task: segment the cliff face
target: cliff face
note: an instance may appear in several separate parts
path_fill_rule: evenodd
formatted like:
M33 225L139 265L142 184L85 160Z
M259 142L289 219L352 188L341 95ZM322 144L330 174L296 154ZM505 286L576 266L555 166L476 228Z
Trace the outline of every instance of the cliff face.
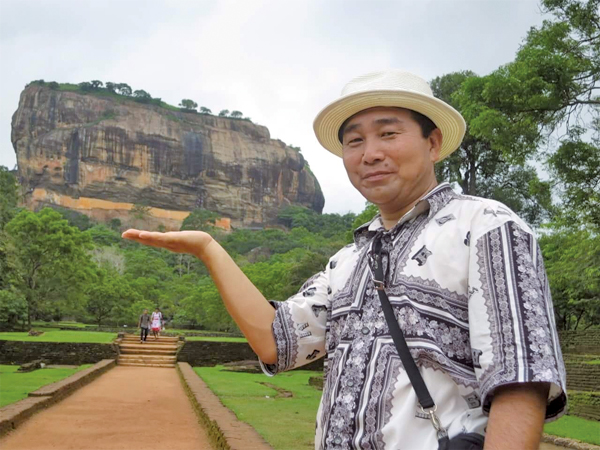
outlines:
M109 96L85 95L76 92L56 91L39 85L30 85L22 92L18 108L12 119L12 142L17 155L19 178L27 193L25 202L31 207L54 204L73 209L102 220L118 217L126 223L132 223L132 208L135 203L150 206L146 218L155 225L160 223L169 229L176 229L190 211L198 207L214 211L230 219L233 226L249 226L273 223L279 210L290 204L299 204L321 212L324 200L319 184L300 154L280 141L270 139L268 128L240 120L173 111L156 106L139 104L133 101Z

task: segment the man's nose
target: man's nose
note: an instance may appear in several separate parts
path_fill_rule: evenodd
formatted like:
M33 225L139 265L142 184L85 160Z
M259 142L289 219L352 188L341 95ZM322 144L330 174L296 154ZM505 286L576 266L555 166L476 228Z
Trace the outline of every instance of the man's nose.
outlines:
M376 139L366 139L365 141L363 157L362 159L364 164L373 164L377 162L382 161L385 157L382 146L380 141Z

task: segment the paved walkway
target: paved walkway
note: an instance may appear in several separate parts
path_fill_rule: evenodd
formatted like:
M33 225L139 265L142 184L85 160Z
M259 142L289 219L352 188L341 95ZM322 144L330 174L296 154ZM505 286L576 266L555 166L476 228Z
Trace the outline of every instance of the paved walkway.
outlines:
M194 450L211 448L205 433L199 424L175 369L163 368L117 366L64 400L44 411L38 413L0 441L0 449L7 450L135 450L161 449Z

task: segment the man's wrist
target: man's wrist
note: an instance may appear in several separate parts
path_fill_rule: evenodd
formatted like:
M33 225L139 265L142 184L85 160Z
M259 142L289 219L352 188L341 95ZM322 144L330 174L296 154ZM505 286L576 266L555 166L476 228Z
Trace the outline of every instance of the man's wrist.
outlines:
M193 251L192 254L199 259L204 263L207 264L208 262L215 253L216 249L217 251L218 244L211 235L209 242L206 244Z

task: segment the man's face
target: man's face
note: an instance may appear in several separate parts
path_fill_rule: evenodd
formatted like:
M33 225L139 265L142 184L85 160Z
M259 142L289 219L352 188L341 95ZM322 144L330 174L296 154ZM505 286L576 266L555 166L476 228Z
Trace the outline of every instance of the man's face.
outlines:
M413 119L410 112L399 108L378 107L362 111L353 116L345 126L343 136L343 161L351 183L366 199L378 206L382 210L393 212L402 208L421 197L435 181L434 164L438 157L441 144L441 132L436 128L428 138L423 137L420 125Z
M148 310L146 309L144 309L143 313L146 314L148 313Z

